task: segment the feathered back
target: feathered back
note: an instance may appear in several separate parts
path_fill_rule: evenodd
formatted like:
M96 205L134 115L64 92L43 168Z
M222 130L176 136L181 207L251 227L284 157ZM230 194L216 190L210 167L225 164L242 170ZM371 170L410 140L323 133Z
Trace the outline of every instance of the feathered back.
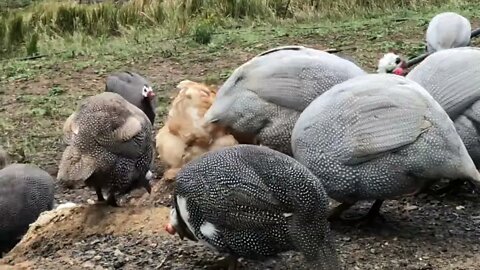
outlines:
M462 113L474 103L480 99L480 48L466 47L464 48L455 48L439 51L429 56L414 68L406 77L418 83L424 87L446 111L450 117L454 120Z
M64 152L59 166L58 179L74 181L87 179L94 171L112 166L118 157L133 159L139 159L150 147L151 131L152 127L148 118L141 110L116 93L105 92L100 94L86 98L80 105L77 111L72 114L65 122L64 129L65 140L68 145Z
M446 12L435 15L430 22L426 32L427 50L430 53L451 48L467 46L470 44L471 30L471 25L468 19L454 12Z
M359 170L358 175L370 175L360 180L373 185L374 180L392 177L386 169L392 166L391 174L403 171L411 173L417 172L422 177L432 179L446 178L451 179L474 179L479 182L479 176L474 164L447 114L428 92L418 84L404 77L390 74L371 74L354 78L336 86L315 100L302 112L292 132L292 146L295 158L315 172L321 178L326 170L330 172L329 179L337 184L348 171L342 172L340 168L351 170ZM387 190L398 191L393 189L394 184L385 181L381 185L392 185ZM400 184L399 190L403 188Z
M34 165L30 164L11 164L0 171L0 213L2 213L2 218L0 218L0 240L5 232L11 234L27 229L29 224L35 221L41 212L51 210L54 202L54 180L48 173Z
M236 69L218 91L216 100L207 112L205 116L206 121L217 120L236 129L241 132L251 132L262 127L257 126L264 122L266 111L270 110L285 109L300 112L315 98L336 84L355 76L366 74L363 70L351 62L335 55L322 51L301 46L283 46L261 53ZM259 121L249 121L254 118Z
M188 80L182 80L176 87L180 90L172 103L172 110L169 112L179 112L178 108L185 107L194 107L198 109L202 110L202 115L208 109L215 100L218 88L206 85Z

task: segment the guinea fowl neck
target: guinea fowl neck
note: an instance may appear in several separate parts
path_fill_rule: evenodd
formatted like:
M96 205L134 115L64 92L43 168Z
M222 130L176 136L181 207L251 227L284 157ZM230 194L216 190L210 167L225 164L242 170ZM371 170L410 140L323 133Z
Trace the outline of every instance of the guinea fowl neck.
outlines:
M152 125L154 124L155 114L154 109L152 103L149 98L143 98L142 101L142 107L145 108L144 111L145 115L146 114L150 121Z

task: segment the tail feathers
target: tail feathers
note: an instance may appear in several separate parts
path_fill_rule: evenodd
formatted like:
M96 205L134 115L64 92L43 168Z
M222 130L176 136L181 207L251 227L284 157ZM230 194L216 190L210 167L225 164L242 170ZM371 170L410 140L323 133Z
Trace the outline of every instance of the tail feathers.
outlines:
M57 180L68 183L79 181L84 181L92 175L95 170L95 160L91 157L87 155L82 154L76 147L68 146L63 153L62 158L60 162L59 169L57 176Z
M477 187L480 191L480 174L475 165L473 161L468 153L464 154L466 155L462 160L459 171L463 172L463 174L458 178L462 179L467 180Z
M306 219L302 219L294 214L290 223L290 236L297 251L302 252L308 263L312 265L311 269L326 270L338 270L342 269L339 260L334 242L331 236L327 221L317 221Z
M337 270L342 269L337 254L336 249L333 243L333 239L327 238L320 246L315 258L316 259L309 260L309 262L312 267L311 269Z

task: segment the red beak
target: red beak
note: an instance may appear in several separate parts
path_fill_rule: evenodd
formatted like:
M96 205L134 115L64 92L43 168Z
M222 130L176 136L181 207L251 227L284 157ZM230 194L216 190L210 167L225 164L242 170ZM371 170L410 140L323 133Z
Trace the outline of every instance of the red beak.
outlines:
M150 91L147 93L147 97L149 98L153 98L155 95L156 94L152 91Z
M170 224L170 223L166 225L165 228L165 229L169 234L174 235L176 232L175 228Z
M394 69L392 73L398 75L403 76L404 74L404 69L400 67L398 67Z

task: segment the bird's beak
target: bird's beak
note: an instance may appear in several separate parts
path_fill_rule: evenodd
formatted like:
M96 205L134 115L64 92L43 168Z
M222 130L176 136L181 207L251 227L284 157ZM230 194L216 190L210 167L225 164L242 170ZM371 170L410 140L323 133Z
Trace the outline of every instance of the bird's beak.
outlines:
M165 226L165 229L169 234L174 235L176 232L175 228L169 223Z
M394 69L392 73L398 75L403 76L404 74L404 69L400 67L398 67Z
M151 99L154 97L155 97L155 93L152 91L154 90L150 91L147 93L147 97Z

